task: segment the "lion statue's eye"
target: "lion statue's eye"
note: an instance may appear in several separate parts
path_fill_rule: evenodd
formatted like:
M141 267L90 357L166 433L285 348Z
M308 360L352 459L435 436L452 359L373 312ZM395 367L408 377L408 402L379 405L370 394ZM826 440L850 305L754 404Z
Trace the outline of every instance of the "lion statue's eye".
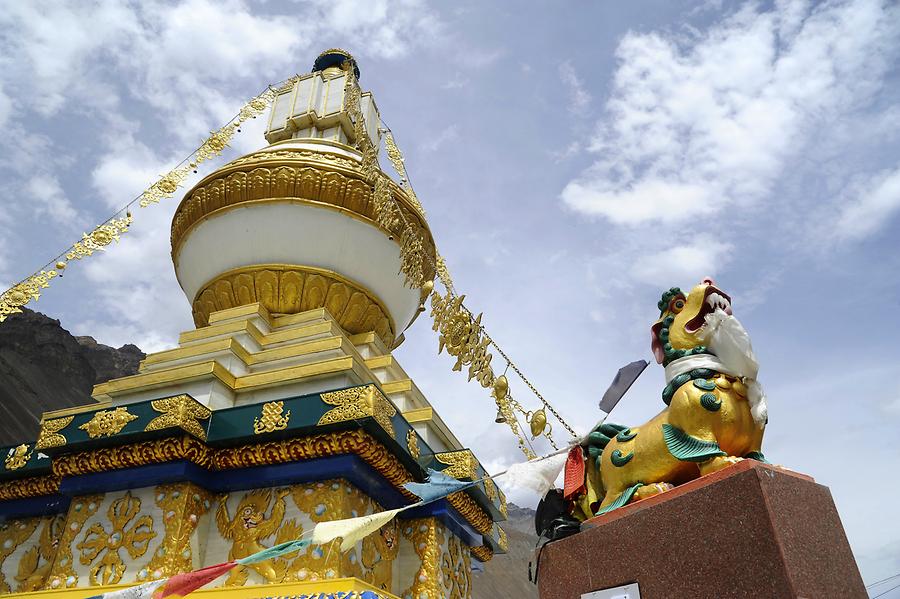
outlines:
M681 311L685 306L685 302L683 298L678 298L673 301L671 307L672 311L677 313Z

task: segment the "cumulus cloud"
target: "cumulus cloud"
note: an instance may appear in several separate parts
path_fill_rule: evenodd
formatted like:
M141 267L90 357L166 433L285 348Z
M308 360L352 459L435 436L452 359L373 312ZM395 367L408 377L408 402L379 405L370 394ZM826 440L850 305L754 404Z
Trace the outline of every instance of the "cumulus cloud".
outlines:
M577 212L603 217L617 224L637 224L655 221L677 221L714 213L727 206L749 204L767 197L788 164L820 127L869 102L881 85L900 38L900 10L896 5L886 6L874 0L827 2L812 7L804 1L785 0L765 11L752 2L708 30L686 36L656 32L626 34L617 48L618 65L603 117L592 140L591 150L599 156L592 166L564 188L561 199Z
M900 209L900 166L896 169L879 174L870 181L855 198L850 199L843 207L834 228L835 235L842 239L859 239L875 233Z
M631 270L632 276L638 281L661 288L682 285L699 283L703 276L715 276L728 259L732 246L710 236L702 236L694 241L674 246L659 252L639 257L634 263Z

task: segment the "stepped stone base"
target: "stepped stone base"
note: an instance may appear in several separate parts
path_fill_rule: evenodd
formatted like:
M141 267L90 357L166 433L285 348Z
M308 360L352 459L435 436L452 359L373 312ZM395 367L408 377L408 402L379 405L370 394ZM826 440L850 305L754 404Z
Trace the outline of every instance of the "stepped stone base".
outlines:
M867 594L828 488L806 476L747 459L737 464L669 491L586 521L580 534L546 545L540 560L539 581L541 599L579 599L583 594L637 582L641 599L700 598L717 599L747 597L828 599L867 598Z

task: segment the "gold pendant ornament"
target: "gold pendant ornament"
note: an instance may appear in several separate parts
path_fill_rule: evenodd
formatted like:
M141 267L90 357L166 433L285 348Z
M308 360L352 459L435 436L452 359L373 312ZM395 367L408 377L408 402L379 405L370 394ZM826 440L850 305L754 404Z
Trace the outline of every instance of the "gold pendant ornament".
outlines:
M91 420L78 427L80 429L86 431L89 437L93 439L104 436L108 437L117 434L130 422L138 418L137 416L129 413L125 407L119 407L113 410L103 410L96 413Z

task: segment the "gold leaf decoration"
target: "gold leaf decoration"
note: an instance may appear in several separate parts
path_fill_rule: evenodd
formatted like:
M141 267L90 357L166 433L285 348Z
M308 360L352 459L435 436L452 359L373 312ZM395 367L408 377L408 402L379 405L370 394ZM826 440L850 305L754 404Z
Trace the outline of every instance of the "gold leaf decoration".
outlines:
M410 454L414 459L419 459L420 455L420 450L418 444L418 438L417 434L415 430L411 428L407 433L407 448Z
M92 255L97 251L105 251L105 247L114 241L118 242L121 235L127 232L129 227L133 223L133 218L129 213L125 216L117 219L111 219L104 224L97 227L89 234L85 232L81 241L75 243L70 251L66 253L67 260L80 259Z
M89 437L93 439L106 436L107 437L117 434L130 422L138 418L137 416L129 413L126 407L119 407L112 410L103 410L95 413L91 420L78 427L80 429L86 431Z
M254 434L263 434L286 429L288 424L291 413L289 409L285 414L283 411L284 405L283 401L267 402L262 407L261 416L254 418Z
M474 481L477 477L477 463L474 456L470 450L461 450L459 451L436 453L435 457L437 461L448 466L441 473L460 479L467 478Z
M200 421L210 417L211 411L188 395L183 394L167 398L151 401L151 406L155 411L163 413L148 423L144 430L151 431L174 427L178 427L200 439L206 441L207 433Z
M59 432L69 425L74 420L74 415L61 418L42 421L38 438L35 445L35 449L42 449L54 447L63 446L67 443L66 437Z
M14 448L10 449L9 453L5 459L5 466L7 470L15 470L24 467L25 465L31 457L32 453L27 444L22 444Z
M372 417L388 434L391 438L395 438L395 432L391 418L395 416L397 412L392 403L372 384L338 391L320 394L322 401L330 405L337 406L324 414L316 424L319 426L355 420L359 418Z
M3 322L9 315L22 312L21 307L33 300L37 300L40 296L40 289L49 287L49 280L59 275L55 270L45 271L42 270L3 293L0 297L0 322Z
M107 511L107 521L111 527L108 533L103 523L94 523L86 532L81 542L76 545L80 552L79 560L82 565L91 565L89 570L91 585L108 585L120 582L126 570L125 562L119 552L124 549L133 561L146 553L150 541L158 535L153 529L154 524L150 515L139 515L141 511L141 499L131 495L130 491L126 491L124 496L112 502Z

